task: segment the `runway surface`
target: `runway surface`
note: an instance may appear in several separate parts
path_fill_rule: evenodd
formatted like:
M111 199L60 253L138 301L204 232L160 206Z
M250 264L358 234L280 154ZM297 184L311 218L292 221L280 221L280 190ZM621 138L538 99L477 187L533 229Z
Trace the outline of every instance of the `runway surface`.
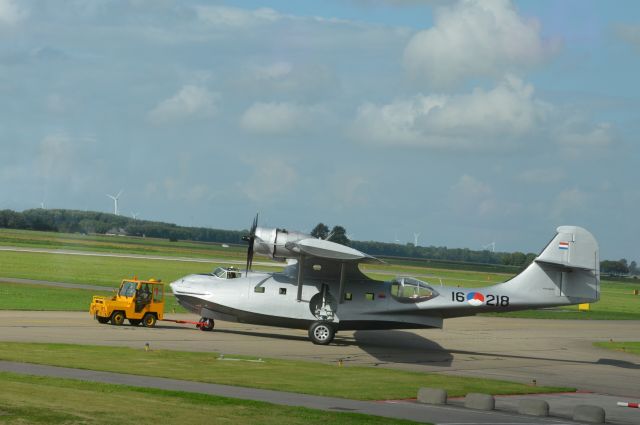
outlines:
M70 312L42 312L0 311L0 339L4 341L81 343L86 344L127 346L141 348L148 342L152 348L191 351L203 351L334 363L341 359L345 363L468 376L485 377L531 383L535 379L538 385L575 387L579 390L614 396L622 401L640 401L640 359L634 355L592 347L592 342L612 339L618 341L640 339L640 321L572 321L521 319L490 317L471 317L446 320L444 330L416 330L340 332L331 346L315 346L308 341L306 331L266 327L225 322L217 322L214 332L202 332L188 326L165 322L152 329L139 327L100 325L86 313ZM612 400L602 399L609 419L619 423L640 423L640 412L616 407ZM168 314L169 319L198 319L192 315Z

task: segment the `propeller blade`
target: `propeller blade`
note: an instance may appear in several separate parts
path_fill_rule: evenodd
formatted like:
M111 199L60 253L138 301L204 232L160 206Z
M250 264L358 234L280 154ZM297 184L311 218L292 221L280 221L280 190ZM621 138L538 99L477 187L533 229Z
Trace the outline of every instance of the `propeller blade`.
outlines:
M249 235L244 236L242 239L248 242L249 244L247 252L247 259L245 272L245 276L248 276L248 272L251 268L254 252L255 235L258 223L258 213L257 213L252 223L250 230Z
M247 259L245 271L245 276L248 276L248 271L250 270L252 262L254 251L254 244L255 238L250 238L249 240L249 244L247 254Z

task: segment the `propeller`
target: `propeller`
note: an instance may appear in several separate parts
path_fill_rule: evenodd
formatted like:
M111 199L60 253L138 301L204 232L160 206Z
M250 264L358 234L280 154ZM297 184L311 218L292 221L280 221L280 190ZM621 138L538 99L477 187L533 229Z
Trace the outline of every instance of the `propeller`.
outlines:
M247 241L249 244L247 252L247 259L245 272L245 276L248 276L248 271L250 270L252 263L254 252L255 235L257 227L258 221L258 212L253 221L249 234L242 237L242 240Z

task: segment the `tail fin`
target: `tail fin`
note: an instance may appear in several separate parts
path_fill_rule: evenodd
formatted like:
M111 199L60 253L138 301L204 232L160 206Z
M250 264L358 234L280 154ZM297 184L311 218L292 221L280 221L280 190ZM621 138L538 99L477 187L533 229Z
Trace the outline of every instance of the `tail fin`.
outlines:
M499 285L504 291L508 291L522 305L540 306L545 305L563 305L592 302L599 300L600 287L599 254L598 244L590 232L580 227L574 226L562 226L557 228L557 234L534 261L520 274L509 281Z

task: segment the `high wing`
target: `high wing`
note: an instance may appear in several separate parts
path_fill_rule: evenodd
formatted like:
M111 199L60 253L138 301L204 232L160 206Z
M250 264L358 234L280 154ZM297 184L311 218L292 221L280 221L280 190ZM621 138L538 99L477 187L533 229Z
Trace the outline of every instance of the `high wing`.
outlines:
M308 238L288 243L284 246L292 252L305 256L314 257L341 262L355 262L382 263L382 261L374 257L357 250L331 241L313 238Z
M343 303L345 281L347 277L351 280L362 280L366 278L357 267L357 263L383 263L383 261L352 248L330 241L313 238L307 238L296 241L288 242L285 246L290 252L298 254L298 262L296 266L298 291L297 300L301 300L304 276L312 276L316 278L329 277L334 279L339 276L339 303Z

